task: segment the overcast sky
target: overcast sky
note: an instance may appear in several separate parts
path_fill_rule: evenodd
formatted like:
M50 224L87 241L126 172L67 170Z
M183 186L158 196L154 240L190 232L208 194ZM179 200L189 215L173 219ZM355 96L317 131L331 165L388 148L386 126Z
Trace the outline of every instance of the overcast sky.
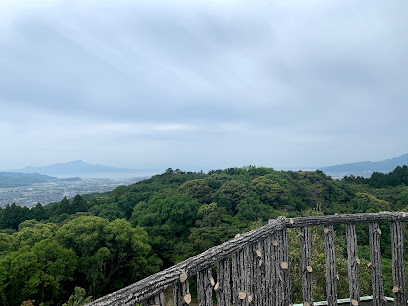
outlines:
M29 165L38 166L80 159L89 163L132 168L178 168L186 170L213 169L247 165L270 166L275 168L321 166L365 160L376 161L408 153L408 2L404 0L377 1L341 0L200 1L50 0L46 1L0 0L0 170L13 169Z

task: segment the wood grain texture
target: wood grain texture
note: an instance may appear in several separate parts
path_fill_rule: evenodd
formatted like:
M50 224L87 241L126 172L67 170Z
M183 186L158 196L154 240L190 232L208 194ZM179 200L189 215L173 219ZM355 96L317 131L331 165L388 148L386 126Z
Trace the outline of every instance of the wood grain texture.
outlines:
M358 257L357 244L356 228L355 224L347 224L346 229L347 242L348 264L348 277L349 281L350 301L359 304L360 302L360 298L359 275L358 271L360 262Z
M247 282L248 272L248 266L247 262L248 250L247 248L244 249L237 252L231 256L232 260L231 259L232 265L232 277L233 291L232 289L233 305L236 306L247 306L249 305L248 301L246 297L248 294Z
M146 300L141 303L142 306L165 306L164 292L162 292L157 295Z
M381 256L380 243L380 239L379 226L378 222L374 222L369 224L369 234L370 256L370 262L369 267L371 271L371 275L373 294L373 306L382 306L385 304L384 299L384 294L382 274Z
M220 261L217 265L217 283L215 286L217 300L218 306L228 306L232 305L231 294L231 274L229 258L227 258Z
M288 237L287 230L285 227L284 229L277 231L278 249L278 261L279 265L276 270L277 272L277 280L276 294L277 298L276 305L280 305L285 306L291 304L291 296L290 275L289 262Z
M394 305L407 305L407 289L406 270L404 261L403 246L403 236L402 223L399 221L391 222L391 235L392 257L392 269L394 288L393 287L394 297Z
M311 259L312 255L311 248L311 236L310 231L308 226L306 227L302 227L299 236L300 241L301 245L301 252L302 274L303 300L304 304L313 305L313 294L312 289L313 285L312 272L312 264Z
M300 218L271 220L268 225L262 227L247 233L241 235L218 246L216 246L198 255L192 257L174 266L148 277L122 289L93 301L88 305L134 305L134 303L143 301L155 296L169 287L179 282L179 277L181 273L192 275L211 266L246 248L250 245L272 236L274 232L293 227L304 227L308 226L359 223L365 222L370 223L385 221L399 221L404 222L408 221L408 214L393 212L380 212L382 213L324 216L304 217ZM273 288L274 271L275 267L272 263L269 267L266 259L266 273L269 273L271 277L269 285ZM275 250L278 246L278 241L274 239L270 248L271 252L271 258L276 255ZM279 258L281 253L277 252Z
M212 296L213 292L213 288L214 280L212 276L211 268L207 268L197 273L197 297L199 306L213 306Z
M186 302L185 297L190 294L189 289L189 284L188 280L186 280L183 282L178 281L174 286L173 292L173 296L174 306L185 306L189 304L189 303Z
M337 305L337 281L338 283L337 275L335 258L334 237L335 236L334 231L333 225L328 225L324 228L325 242L326 269L326 287L327 301L327 305L332 306Z

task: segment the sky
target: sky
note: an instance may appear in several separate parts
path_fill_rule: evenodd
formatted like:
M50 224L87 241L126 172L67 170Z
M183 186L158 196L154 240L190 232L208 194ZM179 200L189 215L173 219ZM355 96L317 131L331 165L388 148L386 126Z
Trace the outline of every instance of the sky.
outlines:
M142 1L114 0L0 0L0 170L37 166L80 159L89 163L128 168L204 170L253 165L281 168L316 167L367 160L377 161L408 153L408 55L408 2L404 0L379 1L375 0L246 0Z

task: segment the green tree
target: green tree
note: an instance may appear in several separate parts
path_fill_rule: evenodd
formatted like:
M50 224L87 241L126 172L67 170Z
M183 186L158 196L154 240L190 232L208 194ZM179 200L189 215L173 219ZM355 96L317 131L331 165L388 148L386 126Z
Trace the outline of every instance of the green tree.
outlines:
M200 202L205 203L210 203L212 199L212 195L213 191L211 187L208 186L205 179L194 179L196 180L191 180L184 183L179 187L179 191L183 193L186 193L190 195L194 198L199 200Z
M157 272L161 262L157 258L152 252L151 248L147 243L148 238L146 232L140 228L132 228L129 222L123 219L118 219L111 222L103 218L91 216L83 216L70 221L59 229L56 236L59 242L63 245L74 250L78 258L78 272L77 279L79 284L83 287L93 296L97 297L104 293L110 292L119 289L152 273Z
M86 290L80 287L75 287L74 292L69 298L67 303L65 303L61 306L79 306L84 305L91 302L92 298L93 297L86 297Z
M274 182L273 180L269 179L264 176L253 179L252 184L251 183L253 189L258 195L261 201L262 202L275 208L282 208L288 203L289 197L289 192L285 189L278 183Z
M186 257L192 256L200 253L216 245L218 245L234 237L239 231L239 230L232 225L232 217L227 214L225 207L218 207L216 203L203 204L198 211L196 225L191 231L191 233L188 238L188 242L185 247Z
M175 263L180 260L177 250L177 245L182 246L187 240L191 229L194 225L197 217L197 212L200 205L197 200L186 194L176 194L168 196L164 193L160 193L150 199L148 203L144 202L138 203L135 207L132 216L132 224L135 226L142 226L149 234L151 244L155 252L161 255L164 260L166 265Z
M225 182L217 192L215 196L215 202L217 202L219 206L223 206L227 208L227 211L235 213L236 211L236 207L240 201L250 196L250 192L246 185L242 182L237 180L231 180L226 182Z
M27 245L20 248L16 251L10 253L0 259L0 291L3 301L7 301L7 305L19 305L25 300L32 299L40 303L44 302L47 305L54 305L60 302L63 297L64 291L64 284L71 280L76 268L76 257L73 251L65 248L50 239L46 239L39 242L35 243L33 247Z

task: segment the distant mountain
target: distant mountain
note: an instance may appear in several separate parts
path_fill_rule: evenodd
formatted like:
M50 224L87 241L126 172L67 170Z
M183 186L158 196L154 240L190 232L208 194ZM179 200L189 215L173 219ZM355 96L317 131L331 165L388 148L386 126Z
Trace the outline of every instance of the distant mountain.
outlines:
M368 177L374 172L380 172L387 173L393 171L397 166L408 165L408 153L401 156L377 162L367 161L335 165L334 166L322 167L318 169L322 171L328 175L332 176L341 177L347 175L363 176Z
M57 181L58 178L40 174L35 173L31 174L11 172L0 172L0 188L8 188L25 186L36 183L41 183L53 181Z
M80 160L75 161L71 161L66 163L58 163L46 166L40 167L34 167L30 166L22 168L23 169L13 170L13 172L32 173L38 173L48 175L76 175L92 173L116 173L137 172L137 170L111 167L99 165L94 165L86 163Z

